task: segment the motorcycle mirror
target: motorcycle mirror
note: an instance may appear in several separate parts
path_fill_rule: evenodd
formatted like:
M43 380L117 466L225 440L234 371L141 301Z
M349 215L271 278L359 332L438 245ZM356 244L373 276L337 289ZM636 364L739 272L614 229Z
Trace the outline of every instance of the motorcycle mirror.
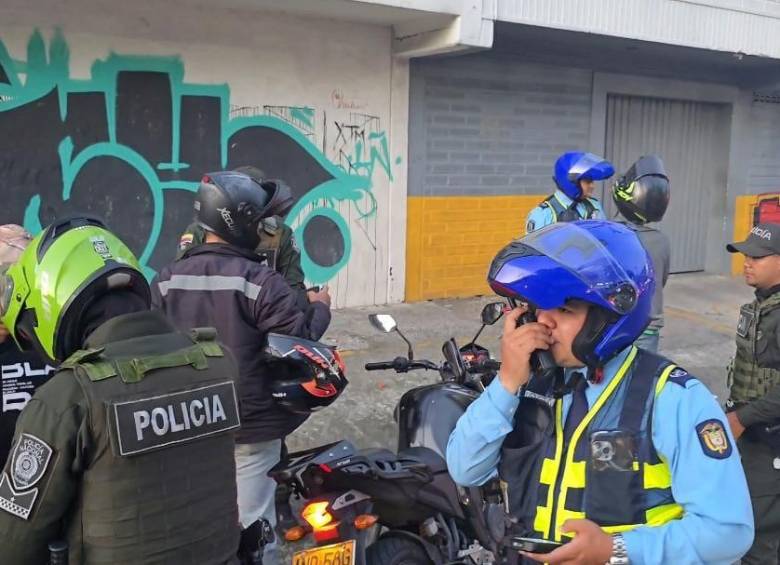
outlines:
M412 344L400 331L394 318L388 314L369 314L369 322L377 329L386 333L395 332L405 341L408 347L407 355L409 360L413 360L414 356Z
M370 314L369 319L370 323L377 329L386 333L389 333L397 329L397 323L391 315L387 314Z
M491 302L493 303L486 304L481 313L481 318L484 325L491 325L497 322L503 316L504 302Z
M442 353L457 381L461 382L467 374L465 364L461 356L456 343L455 340L451 338L442 345Z

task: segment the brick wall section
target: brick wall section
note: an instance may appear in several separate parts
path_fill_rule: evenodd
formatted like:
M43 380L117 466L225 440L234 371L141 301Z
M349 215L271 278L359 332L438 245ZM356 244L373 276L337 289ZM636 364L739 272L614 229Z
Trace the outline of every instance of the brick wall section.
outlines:
M751 109L751 123L752 149L748 183L749 193L760 193L780 191L780 164L778 160L780 156L780 103L754 102Z
M406 300L410 301L436 298L472 296L491 292L485 281L489 264L497 251L522 232L528 212L553 190L551 178L554 161L564 151L587 148L591 109L592 71L523 63L488 52L454 58L413 60L411 73L409 198L408 208Z
M413 301L437 298L460 297L488 294L492 292L486 283L486 276L491 261L498 250L522 233L525 215L542 199L544 195L522 195L518 196L482 196L409 197L408 202L406 301Z
M461 57L435 60L423 59L414 60L412 65L410 119L410 165L409 194L426 196L467 195L538 194L551 191L553 162L564 151L586 148L590 127L592 71L523 63L488 52Z

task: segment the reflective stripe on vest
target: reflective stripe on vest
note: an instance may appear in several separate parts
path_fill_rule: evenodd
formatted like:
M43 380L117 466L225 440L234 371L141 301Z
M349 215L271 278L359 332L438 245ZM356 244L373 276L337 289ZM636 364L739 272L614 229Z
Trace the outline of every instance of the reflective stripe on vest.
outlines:
M591 496L597 496L587 489L587 467L590 462L590 439L585 439L587 445L580 444L585 432L607 402L611 400L633 365L638 351L633 346L631 351L615 376L600 395L583 420L576 428L564 454L563 435L564 422L562 398L556 401L555 413L556 423L554 454L543 459L539 479L539 485L546 485L546 495L536 509L533 529L547 539L562 540L560 528L567 519L585 519L586 513L583 504L586 491ZM644 518L641 522L624 524L600 524L603 530L609 533L627 531L643 525L657 526L680 517L684 511L681 506L673 502L671 495L671 474L668 464L659 458L657 463L653 462L654 450L643 454L641 444L636 449L632 469L618 473L640 474L641 484L636 487L645 491L658 491L660 501L671 501L647 508L628 509L642 512ZM656 383L653 395L657 397L675 366L667 363ZM613 493L615 497L607 504L620 504L619 498L630 494L631 485L626 484L627 492L621 492L618 486ZM588 447L588 456L581 460L574 460L577 452L581 453L584 447ZM624 503L628 505L637 497L630 497ZM624 474L620 475L630 480L635 477ZM652 413L642 416L652 419ZM625 413L626 407L622 405L621 410ZM645 440L651 444L651 437Z

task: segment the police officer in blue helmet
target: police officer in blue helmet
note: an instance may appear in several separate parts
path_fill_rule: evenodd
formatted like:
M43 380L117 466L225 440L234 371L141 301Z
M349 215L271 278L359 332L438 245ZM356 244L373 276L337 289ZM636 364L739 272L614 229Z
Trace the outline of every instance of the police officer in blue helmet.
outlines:
M512 523L508 547L533 548L519 554L509 551L523 563L588 564L731 564L749 549L753 536L753 518L744 473L725 415L705 385L669 360L632 345L648 323L655 282L651 261L634 232L621 224L604 221L578 221L552 225L511 243L494 258L487 280L496 293L522 303L506 316L502 340L502 366L498 377L461 417L448 442L447 461L451 476L461 485L480 485L497 476L503 481ZM552 370L538 370L538 357L546 352L554 362Z
M587 152L567 152L560 156L555 164L553 179L558 189L530 212L526 221L526 232L530 233L545 226L559 222L568 222L586 219L606 219L601 204L593 194L597 181L609 179L615 172L613 165L602 157Z

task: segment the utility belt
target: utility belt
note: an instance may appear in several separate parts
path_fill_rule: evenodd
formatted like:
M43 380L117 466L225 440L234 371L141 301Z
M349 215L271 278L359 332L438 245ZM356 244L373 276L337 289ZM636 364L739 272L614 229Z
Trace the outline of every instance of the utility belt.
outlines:
M762 443L770 447L775 455L780 456L780 417L769 422L763 422L746 427L745 431L743 435L751 440ZM726 403L726 412L728 413L739 409L749 403L741 402L734 403L730 398Z

